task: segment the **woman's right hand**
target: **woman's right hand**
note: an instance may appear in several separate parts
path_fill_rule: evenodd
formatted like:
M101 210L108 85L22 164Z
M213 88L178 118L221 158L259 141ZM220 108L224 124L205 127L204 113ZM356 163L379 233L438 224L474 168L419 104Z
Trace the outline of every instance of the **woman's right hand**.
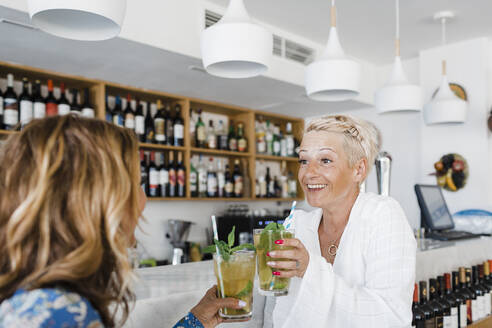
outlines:
M217 286L215 285L207 291L205 295L195 307L190 311L202 324L206 328L210 328L215 327L224 320L219 316L218 311L222 308L227 308L240 309L246 305L245 301L241 301L233 298L226 298L222 299L217 297Z

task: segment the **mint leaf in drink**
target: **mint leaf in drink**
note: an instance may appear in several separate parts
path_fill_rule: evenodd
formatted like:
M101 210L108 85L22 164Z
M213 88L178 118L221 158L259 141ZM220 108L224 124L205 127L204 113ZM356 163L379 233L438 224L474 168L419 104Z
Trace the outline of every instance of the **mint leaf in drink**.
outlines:
M247 286L236 295L235 294L234 298L239 298L244 297L250 294L253 288L253 282L250 280L249 279Z
M232 231L229 233L228 238L228 244L229 248L232 248L234 246L235 238L235 226L233 226Z
M255 246L251 244L247 243L235 247L231 249L231 253L233 253L240 250L246 249L251 250L255 250Z
M216 253L216 249L217 249L215 245L210 245L202 249L202 253L207 254L212 254Z
M263 229L266 230L277 230L278 228L278 224L275 222L271 222Z

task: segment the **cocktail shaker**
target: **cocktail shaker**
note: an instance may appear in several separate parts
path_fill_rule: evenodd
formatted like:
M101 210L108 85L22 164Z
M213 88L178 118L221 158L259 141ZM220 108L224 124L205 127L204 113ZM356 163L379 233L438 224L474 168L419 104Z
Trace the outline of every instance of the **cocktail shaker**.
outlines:
M380 195L389 196L390 190L391 163L392 161L391 155L385 151L381 151L378 155L375 161L378 188L378 192Z

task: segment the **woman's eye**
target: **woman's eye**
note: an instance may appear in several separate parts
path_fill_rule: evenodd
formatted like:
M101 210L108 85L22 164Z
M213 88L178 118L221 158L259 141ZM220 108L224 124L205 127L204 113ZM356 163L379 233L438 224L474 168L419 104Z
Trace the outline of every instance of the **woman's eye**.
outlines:
M299 158L298 163L302 165L306 165L307 164L307 160L301 159L300 160Z
M328 164L332 162L330 159L324 158L325 159L321 159L321 162L324 164Z

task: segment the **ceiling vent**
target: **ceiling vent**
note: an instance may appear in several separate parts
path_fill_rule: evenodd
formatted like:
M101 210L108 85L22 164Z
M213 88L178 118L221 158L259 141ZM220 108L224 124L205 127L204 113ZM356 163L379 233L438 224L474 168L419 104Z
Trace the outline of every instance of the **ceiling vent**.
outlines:
M293 41L288 40L277 35L273 35L273 54L279 57L285 58L294 61L307 65L311 63L314 59L315 55L315 51L311 48L298 43ZM213 25L219 21L223 16L210 10L205 10L205 29Z

